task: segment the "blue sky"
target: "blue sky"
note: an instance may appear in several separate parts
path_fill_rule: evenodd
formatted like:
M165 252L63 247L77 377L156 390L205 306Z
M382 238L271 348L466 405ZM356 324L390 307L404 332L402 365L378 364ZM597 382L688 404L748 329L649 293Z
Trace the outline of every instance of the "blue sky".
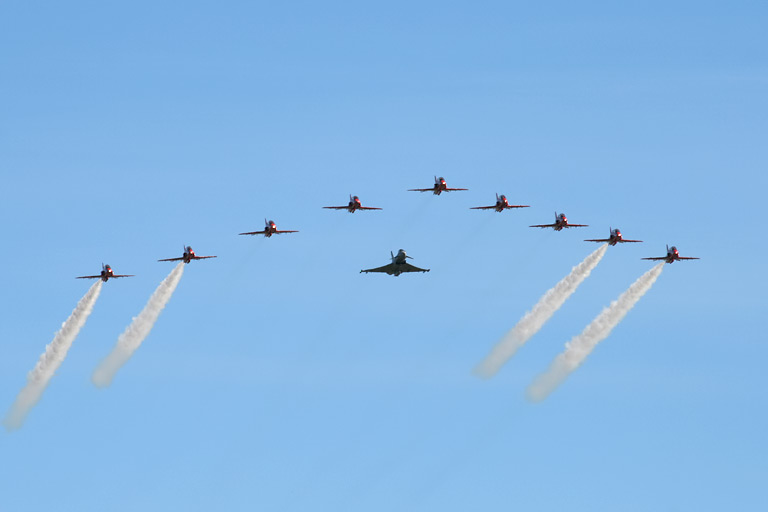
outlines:
M90 318L23 429L0 435L0 510L471 510L723 510L760 510L768 480L766 426L763 256L768 248L759 228L765 202L768 121L767 8L760 2L545 3L360 3L135 2L130 5L7 1L0 4L0 173L0 213L4 222L0 303L0 406L9 407L45 346L89 286L73 277L97 272L102 261L136 278L107 282ZM561 388L540 405L526 402L523 391L573 337L651 265L640 257L662 255L667 242L701 261L668 265L653 288ZM491 381L478 380L470 371L533 304L596 246L581 241L606 235L610 225L646 243L614 248L552 320ZM109 389L95 390L89 376L173 265L155 261L179 255L183 243L218 259L190 264L155 328ZM400 247L431 273L405 276L361 275L359 269L382 265ZM557 233L526 226L551 221L555 209L591 227ZM264 216L301 233L265 240L236 233L262 228ZM467 209L493 202L496 191L532 208L498 214ZM405 191L431 185L434 174L470 191L437 197ZM349 214L320 208L345 203L350 192L384 211Z

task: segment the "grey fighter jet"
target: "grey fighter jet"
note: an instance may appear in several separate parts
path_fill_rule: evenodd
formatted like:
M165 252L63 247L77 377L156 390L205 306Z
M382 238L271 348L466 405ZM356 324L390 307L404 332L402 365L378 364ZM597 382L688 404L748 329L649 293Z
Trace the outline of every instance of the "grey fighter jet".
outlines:
M376 272L381 273L385 273L389 275L399 276L401 273L414 272L429 272L431 269L423 269L413 266L406 262L406 258L412 259L412 257L408 256L404 250L401 248L395 256L391 251L391 263L381 267L359 271L362 273Z

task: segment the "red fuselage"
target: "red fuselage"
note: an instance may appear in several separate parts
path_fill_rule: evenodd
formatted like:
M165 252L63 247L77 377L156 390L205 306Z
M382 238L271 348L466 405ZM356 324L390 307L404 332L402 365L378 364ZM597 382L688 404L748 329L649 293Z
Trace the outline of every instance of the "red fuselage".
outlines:
M101 272L101 279L103 282L107 282L109 278L113 277L114 275L113 271L109 265L106 265L102 271Z
M671 264L673 263L680 258L678 249L676 247L672 247L667 251L667 256L665 262Z
M433 189L433 193L436 195L440 195L443 190L444 192L447 188L447 184L445 179L441 177L441 178L438 179L434 185Z
M555 224L556 225L552 228L556 231L560 231L561 230L568 225L567 216L566 218L565 214L560 214L557 218Z
M497 212L501 212L505 209L509 207L508 201L506 197L502 195L499 199L496 204L495 211Z
M611 233L611 235L608 244L612 246L614 246L623 239L622 236L621 232L617 229Z
M348 208L349 213L353 213L358 209L362 207L361 201L360 201L358 197L354 197L349 203Z

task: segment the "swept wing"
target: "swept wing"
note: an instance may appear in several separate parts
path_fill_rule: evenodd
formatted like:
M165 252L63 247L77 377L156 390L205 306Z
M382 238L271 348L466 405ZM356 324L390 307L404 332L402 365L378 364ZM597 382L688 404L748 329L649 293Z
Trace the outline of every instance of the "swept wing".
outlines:
M429 269L423 269L412 265L408 263L402 263L404 264L395 265L400 271L401 272L428 272L431 270Z

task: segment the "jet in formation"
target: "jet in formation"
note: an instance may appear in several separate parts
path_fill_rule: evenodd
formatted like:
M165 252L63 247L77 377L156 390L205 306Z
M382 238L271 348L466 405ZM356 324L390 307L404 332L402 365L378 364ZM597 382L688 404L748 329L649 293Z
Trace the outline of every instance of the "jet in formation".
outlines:
M271 220L267 221L265 218L265 228L260 231L249 232L239 233L239 235L263 235L266 237L270 237L274 234L293 233L299 232L294 230L277 230L275 222Z
M216 258L218 256L197 256L191 246L185 246L183 252L183 256L178 258L161 259L157 261L182 261L187 264L192 260L196 260L212 258Z
M491 206L487 206L473 207L469 209L488 210L492 209L497 212L501 212L506 209L519 208L523 208L530 207L527 205L510 205L505 195L499 195L497 192L496 197L496 204Z
M132 277L135 275L118 275L114 273L110 265L106 265L102 263L102 269L100 275L86 276L80 276L75 278L80 279L100 279L104 282L108 282L108 279L113 278Z
M347 206L327 206L322 208L329 209L342 210L346 210L351 213L353 213L357 210L380 210L383 208L370 207L366 207L362 206L361 202L358 196L354 196L350 195L350 200Z
M646 260L665 261L665 263L671 264L675 261L686 260L697 260L701 258L695 257L680 257L678 250L675 246L669 247L667 244L667 252L666 256L660 257L656 257L640 258Z
M618 243L639 243L643 241L637 240L623 239L622 234L618 228L616 229L609 228L610 230L610 235L608 239L588 239L584 241L597 242L602 242L607 243L612 246L614 246Z
M414 189L409 189L409 191L430 192L434 192L432 193L439 196L441 192L460 191L465 191L469 189L463 188L448 188L444 178L435 176L435 183L432 188Z
M548 228L552 228L556 231L560 231L564 228L583 227L588 227L588 225L576 224L569 224L566 215L563 213L557 214L559 213L555 212L555 223L551 224L535 225L528 226L531 227Z
M412 257L408 256L404 250L401 248L395 256L391 251L391 263L381 267L359 271L362 273L368 273L372 272L377 273L385 273L389 275L399 276L401 273L416 272L429 272L431 269L423 269L413 266L406 262L406 259L413 259Z

